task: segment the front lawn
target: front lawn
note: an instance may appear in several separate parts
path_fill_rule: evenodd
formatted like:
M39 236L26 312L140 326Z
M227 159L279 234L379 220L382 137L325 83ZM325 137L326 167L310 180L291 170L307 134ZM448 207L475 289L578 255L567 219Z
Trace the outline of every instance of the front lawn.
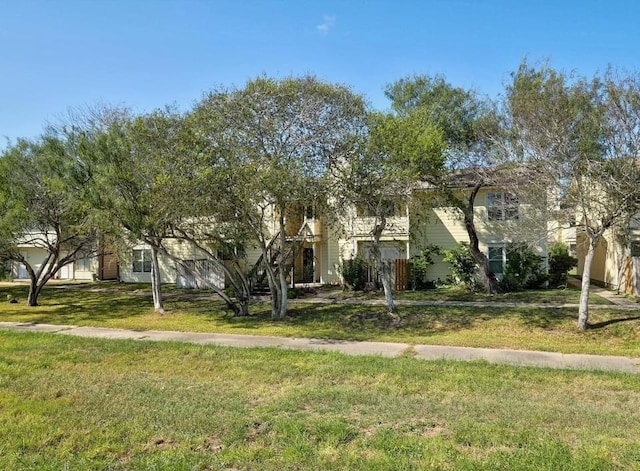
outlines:
M0 330L0 469L31 470L198 470L231 469L290 470L310 469L423 470L640 470L640 381L632 375L512 367L482 363L426 362L410 358L350 357L328 352L305 352L270 349L239 349L179 344L90 339Z
M145 329L227 333L403 342L417 344L438 344L477 347L541 350L571 353L592 353L640 357L640 312L602 308L592 310L593 328L584 333L577 332L575 324L577 310L573 308L519 306L515 307L502 305L498 302L488 307L436 307L401 306L397 316L387 316L384 307L352 304L312 304L303 300L292 303L289 317L282 321L271 321L268 302L252 304L250 317L234 318L221 302L207 293L173 290L166 300L167 314L159 315L152 312L149 286L137 286L134 290L112 289L106 284L48 286L41 295L41 306L30 308L24 305L27 286L0 288L0 300L9 293L21 300L19 304L0 303L0 321L31 322Z

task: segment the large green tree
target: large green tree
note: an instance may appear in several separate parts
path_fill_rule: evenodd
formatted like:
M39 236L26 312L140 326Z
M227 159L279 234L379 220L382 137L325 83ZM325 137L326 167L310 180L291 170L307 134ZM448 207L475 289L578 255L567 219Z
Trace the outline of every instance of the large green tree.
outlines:
M77 157L77 143L73 135L64 135L49 129L44 135L34 140L20 140L5 151L0 158L0 259L13 261L24 266L31 282L27 302L29 306L36 306L42 289L64 266L71 264L81 257L89 257L98 253L98 235L94 209L86 203L84 196L89 184L86 169ZM41 249L45 254L43 259L37 258L40 263L35 263L24 254L30 248Z
M164 312L161 288L161 277L159 257L164 241L169 235L169 222L174 214L168 181L178 165L176 158L178 150L181 116L171 110L159 110L149 114L134 117L126 110L104 109L97 112L104 117L105 124L99 129L85 128L85 139L83 143L84 159L90 169L95 190L92 194L91 203L103 213L105 220L110 221L112 232L133 243L141 241L151 247L151 275L154 309L159 312Z
M287 268L291 253L291 244L284 229L287 216L302 206L326 200L329 176L327 171L333 162L339 161L352 152L362 125L365 109L363 100L345 87L322 82L313 77L275 79L261 77L250 81L242 88L214 90L203 98L193 112L198 124L198 136L206 138L202 156L211 160L211 171L226 176L228 184L224 198L230 209L225 221L233 220L251 235L252 243L262 252L261 260L272 296L272 317L279 320L287 314Z
M475 92L451 85L443 76L422 76L405 77L386 87L386 95L391 101L393 110L400 116L406 116L412 113L419 112L423 122L441 132L446 142L446 167L448 171L434 174L425 173L425 181L430 184L432 193L439 206L455 208L462 220L470 241L470 250L480 270L486 292L495 293L499 290L497 280L491 270L487 256L479 249L479 239L474 212L475 199L481 188L487 186L500 186L508 183L501 177L505 174L495 172L497 162L493 157L491 140L486 138L496 124L492 108L488 102L480 98Z
M513 80L507 87L504 122L512 154L536 171L537 178L528 184L542 186L553 199L543 202L553 208L558 219L576 217L579 229L586 239L587 247L583 268L578 324L579 329L584 330L589 326L589 297L591 268L596 249L606 231L623 226L640 208L640 177L638 161L640 157L640 84L637 74L618 75L609 70L606 74L589 79L569 75L545 65L537 67L523 63L513 75Z
M445 144L442 133L426 121L420 110L400 116L389 114L371 113L368 117L367 137L359 150L346 156L333 170L334 180L330 183L334 189L330 202L334 205L343 224L350 217L369 224L371 259L378 271L378 276L383 286L388 312L394 312L396 308L393 299L391 274L393 261L381 259L381 239L386 231L394 231L392 220L398 216L406 216L406 208L411 202L411 196L418 183L425 178L434 179L443 169Z

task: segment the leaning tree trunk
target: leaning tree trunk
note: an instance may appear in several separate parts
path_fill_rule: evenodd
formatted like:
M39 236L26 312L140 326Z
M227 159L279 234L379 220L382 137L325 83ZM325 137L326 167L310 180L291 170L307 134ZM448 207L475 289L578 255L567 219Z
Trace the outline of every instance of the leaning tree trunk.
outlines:
M466 208L461 208L464 216L464 223L470 242L470 250L473 257L479 267L485 291L490 294L495 294L499 292L499 287L497 279L495 275L491 270L487 257L479 248L479 238L475 227L474 214L474 207L475 199L483 183L477 183L473 189L468 199Z
M580 298L579 305L578 320L577 325L579 330L584 331L588 328L589 312L590 273L595 253L595 249L599 241L599 237L595 237L590 240L584 262L582 277Z
M286 237L284 221L284 211L281 211L280 220L280 248L278 270L278 280L275 282L279 284L279 301L277 308L276 319L283 319L286 317L288 308L288 284L286 280Z
M203 285L208 287L214 291L226 303L227 307L233 311L235 316L247 316L249 311L248 305L249 299L249 292L247 284L241 279L240 288L235 285L237 303L220 288L201 275L194 267L190 267L183 259L172 254L164 246L158 245L158 252L180 267L187 272L191 273L193 277ZM230 278L234 275L225 268L221 261L217 264L222 267L225 274Z
M159 313L164 314L165 310L164 311L161 289L161 278L159 262L158 255L158 250L154 244L151 249L152 253L152 260L151 279L154 310Z
M28 264L24 260L25 267L29 275L30 283L27 301L27 305L31 307L38 306L38 299L42 290L51 277L54 272L51 267L47 269L43 268L49 264L49 260L45 260L42 267L37 272Z

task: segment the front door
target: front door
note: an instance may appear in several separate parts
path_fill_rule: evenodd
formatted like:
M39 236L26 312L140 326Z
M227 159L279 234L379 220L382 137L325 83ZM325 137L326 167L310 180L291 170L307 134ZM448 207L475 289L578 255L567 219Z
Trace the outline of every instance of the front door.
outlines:
M302 283L309 283L314 282L314 252L313 248L303 248Z

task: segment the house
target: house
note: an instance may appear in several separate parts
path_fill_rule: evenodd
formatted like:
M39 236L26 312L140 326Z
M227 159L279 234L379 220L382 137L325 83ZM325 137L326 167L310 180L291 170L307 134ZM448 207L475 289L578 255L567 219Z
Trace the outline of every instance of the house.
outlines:
M316 215L312 206L300 205L285 216L285 230L289 256L287 275L294 283L337 284L341 282L340 267L343 261L359 256L368 259L372 248L372 230L375 220L373 216L356 207L340 219L329 224L325 218ZM408 259L418 254L426 245L434 244L443 249L453 248L460 242L470 242L460 211L454 208L440 207L431 209L429 205L420 203L420 195L431 191L426 187L415 190L411 203L389 200L387 207L387 225L380 238L380 255L383 260ZM547 253L547 222L541 222L530 206L524 204L516 197L498 187L488 186L481 188L475 199L474 216L481 249L488 257L492 269L499 277L503 271L507 256L507 247L510 242L526 242L545 258ZM118 279L123 282L151 282L151 247L140 243L120 250L117 258L113 253L94 257L81 257L73 264L63 268L56 276L60 279ZM166 249L220 288L225 286L225 273L209 262L206 254L187 241L176 239L165 239ZM162 283L174 283L181 287L201 287L191 273L164 256L159 256ZM245 270L258 281L260 277L259 266L263 253L258 247L244 247ZM428 275L431 280L446 279L449 274L449 266L440 257L435 260ZM47 255L43 249L27 245L20 248L35 265ZM16 265L14 278L26 278L24 268ZM277 233L277 225L274 217L268 228L272 236Z
M338 224L328 225L321 219L315 219L311 212L300 213L286 220L290 225L287 235L291 237L295 232L303 243L295 258L294 281L299 282L337 283L341 281L339 267L343 261L359 255L367 260L371 251L374 217L354 207ZM487 186L480 189L475 199L474 210L475 223L480 241L480 248L488 257L492 269L499 277L503 272L507 257L507 250L509 242L525 242L546 260L548 235L545 215L538 212L530 205L522 203L516 197L496 186ZM424 210L425 206L413 200L410 204L388 201L387 224L380 239L380 255L383 260L407 259L418 254L427 245L434 244L443 249L453 248L460 242L470 242L460 211L454 208L442 207ZM430 268L429 277L433 280L446 279L451 269L440 257ZM428 192L429 188L421 188L414 193L414 200L419 198L421 192ZM255 260L250 258L249 265Z
M54 275L54 279L61 280L113 280L118 278L118 265L115 251L101 251L97 254L85 252L79 252L74 262L64 266ZM18 242L16 248L32 268L37 271L47 259L48 252L45 247L54 235L43 232L34 231L24 234ZM11 265L11 277L16 280L25 280L30 278L24 263L14 262ZM62 252L61 256L66 255Z

